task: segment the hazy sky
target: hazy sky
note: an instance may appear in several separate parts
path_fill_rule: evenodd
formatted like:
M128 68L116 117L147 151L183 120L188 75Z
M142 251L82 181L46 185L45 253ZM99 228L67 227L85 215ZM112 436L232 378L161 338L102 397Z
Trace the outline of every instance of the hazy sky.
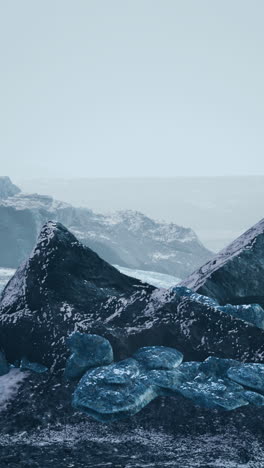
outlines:
M264 174L264 91L264 52L264 0L258 0L0 0L0 74L1 84L0 107L0 174L16 177L153 176L243 174Z

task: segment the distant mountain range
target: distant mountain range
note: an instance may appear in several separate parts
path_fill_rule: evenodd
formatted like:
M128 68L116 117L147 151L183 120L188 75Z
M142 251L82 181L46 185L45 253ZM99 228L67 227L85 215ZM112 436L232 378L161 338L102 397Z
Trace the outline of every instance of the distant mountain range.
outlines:
M142 212L151 218L164 220L188 227L192 227L204 245L211 250L218 252L253 225L263 217L264 175L252 176L185 177L127 178L90 178L86 177L69 179L57 178L41 178L29 180L16 180L23 191L33 193L48 194L59 200L63 200L76 206L88 207L97 212L105 214L109 211L109 206L114 211L128 209L136 210Z
M42 226L46 222L50 220L61 222L80 240L108 262L122 267L162 273L183 279L206 261L212 257L212 253L202 245L194 231L189 228L185 228L172 223L163 223L155 221L141 213L129 210L107 215L97 214L87 208L76 208L69 204L55 200L50 196L22 193L19 188L13 185L9 178L0 178L0 267L15 268L30 254Z

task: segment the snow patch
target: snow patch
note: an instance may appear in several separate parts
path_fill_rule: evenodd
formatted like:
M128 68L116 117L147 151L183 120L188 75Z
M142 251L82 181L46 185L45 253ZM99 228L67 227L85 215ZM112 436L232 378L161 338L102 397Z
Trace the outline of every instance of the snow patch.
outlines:
M15 397L22 382L26 377L30 374L26 372L22 372L18 369L11 369L9 373L2 376L0 376L0 411L5 409L9 401Z

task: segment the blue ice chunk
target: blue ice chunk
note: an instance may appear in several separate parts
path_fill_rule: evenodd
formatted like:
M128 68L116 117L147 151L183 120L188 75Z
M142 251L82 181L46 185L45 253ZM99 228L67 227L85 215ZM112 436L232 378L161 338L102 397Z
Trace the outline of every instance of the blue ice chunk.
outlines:
M259 304L233 305L228 304L223 306L219 306L218 309L233 316L252 324L259 328L264 329L264 310Z
M227 359L210 356L205 361L200 364L199 368L200 372L204 372L205 374L213 376L213 375L221 377L227 377L227 372L230 367L240 366L241 364L240 362L232 359Z
M2 376L8 373L10 369L10 366L7 361L4 353L0 351L0 376Z
M64 376L69 380L80 379L88 369L98 366L104 366L113 362L113 351L110 342L106 339L100 336L91 334L87 334L79 332L74 332L68 337L67 342L68 346L72 352L71 356L67 360Z
M245 391L244 393L244 397L246 398L249 403L255 406L264 406L264 396L258 393L250 391Z
M218 301L209 297L199 294L188 288L181 286L172 287L172 291L178 296L183 297L188 297L192 300L202 304L207 305L211 307L254 325L259 328L264 329L264 309L258 304L233 305L229 304L224 305L220 305Z
M106 383L123 385L129 383L133 379L139 376L140 372L139 363L134 359L131 358L124 360L112 365L105 369L104 376L104 380Z
M137 352L133 354L133 358L137 360L144 368L148 370L157 369L162 369L166 370L173 369L179 366L183 359L183 354L179 351L173 348L161 346L152 346L150 347L146 347L140 348Z
M190 381L183 384L177 389L183 396L192 400L194 404L208 408L212 408L228 410L232 410L249 404L248 399L243 395L244 389L243 387L227 379L223 379L215 377L209 377L202 373L196 377L195 381Z
M264 392L264 364L254 363L245 363L237 367L231 367L227 372L228 377L234 381L245 386Z
M43 373L48 371L49 369L43 365L38 363L32 362L31 362L25 357L24 357L21 359L20 368L21 371L25 371L29 370L38 373Z
M86 413L101 421L108 421L120 419L134 415L139 411L157 396L157 392L154 387L147 385L136 377L135 366L132 362L126 362L126 366L123 362L87 371L80 381L73 395L73 407ZM113 379L109 379L111 370L113 373ZM129 374L132 376L130 379Z

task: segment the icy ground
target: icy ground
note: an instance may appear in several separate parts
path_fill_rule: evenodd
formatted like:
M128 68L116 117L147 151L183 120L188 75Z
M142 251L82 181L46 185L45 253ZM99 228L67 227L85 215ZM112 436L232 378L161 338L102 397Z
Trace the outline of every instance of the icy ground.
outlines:
M154 286L161 288L169 288L174 286L178 284L181 280L181 279L173 276L156 272L150 271L141 270L133 269L122 267L118 265L114 265L120 272L127 275L138 279L144 282L146 282Z
M135 428L128 433L111 431L107 425L92 425L88 420L86 424L73 426L66 425L60 429L41 431L36 431L33 435L25 432L14 435L0 436L0 463L7 463L9 467L56 467L93 468L97 467L128 468L162 468L166 467L191 468L199 467L208 468L264 468L264 446L262 441L253 437L249 434L243 434L244 443L239 433L233 432L224 435L210 436L205 434L198 436L176 436L160 431L149 429Z
M14 275L15 271L14 269L6 268L1 268L0 266L0 295L5 285L12 276Z

